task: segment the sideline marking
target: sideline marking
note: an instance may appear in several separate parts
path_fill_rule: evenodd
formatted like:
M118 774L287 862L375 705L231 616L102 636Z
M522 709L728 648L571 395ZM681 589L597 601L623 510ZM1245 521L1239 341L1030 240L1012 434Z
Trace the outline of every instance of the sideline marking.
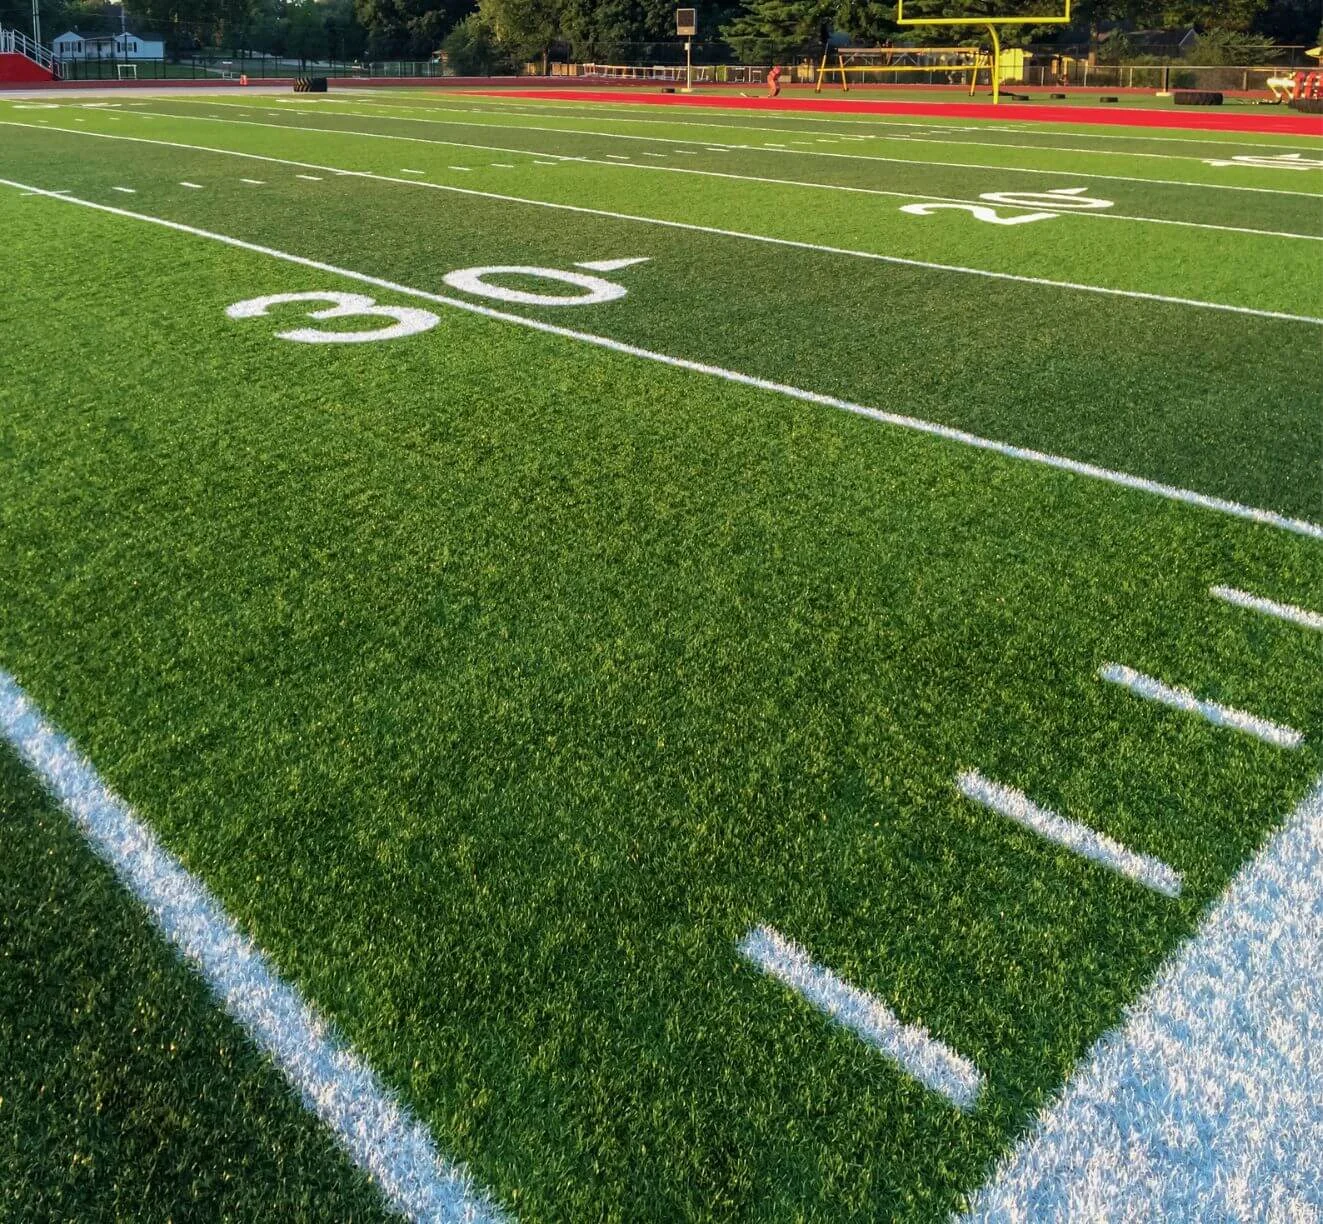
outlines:
M1224 586L1215 586L1210 588L1209 594L1228 603L1264 614L1309 629L1323 631L1323 614L1291 605L1278 603L1237 589Z
M1157 858L1133 851L1104 834L1036 805L1021 790L991 781L974 769L958 774L957 785L962 794L971 800L1006 817L1042 837L1167 896L1178 897L1181 891L1182 875Z
M1235 729L1278 747L1297 748L1303 741L1303 735L1298 731L1231 707L1197 697L1186 689L1167 685L1156 679L1123 665L1106 664L1097 672L1100 678L1120 686L1140 697L1184 712L1196 714L1215 725Z
M962 1111L973 1109L984 1081L979 1069L945 1044L931 1037L923 1026L904 1024L884 1003L812 961L806 950L767 925L759 925L750 930L738 945L738 951L753 964L794 991L816 1008L876 1049L927 1088L943 1095Z
M502 1221L506 1216L474 1185L468 1170L439 1156L428 1129L389 1093L368 1065L333 1033L330 1025L279 975L206 887L158 842L153 832L104 783L71 741L47 722L13 677L0 669L0 734L57 800L96 853L112 869L122 885L144 906L161 932L204 979L225 1010L275 1063L298 1091L305 1106L327 1125L356 1164L375 1180L394 1209L414 1220Z
M1323 1084L1323 1054L1317 1037L1323 1025L1323 784L1317 784L1258 856L1242 867L1192 939L1167 960L1142 998L1128 1009L1123 1025L1100 1039L1032 1130L973 1197L967 1221L1116 1220L1313 1219L1323 1172L1323 1146L1318 1142Z
M660 353L620 341L406 286L392 281L177 222L55 192L0 178L1 186L159 226L301 266L612 351L802 401L831 408L1007 457L1037 464L1323 541L1323 525L1143 478L1066 457L1040 452L976 435L946 425L875 408L706 363Z
M506 202L720 236L903 266L1136 300L1149 301L1276 320L1323 326L1323 318L1127 289L1120 289L915 259L722 228L584 206L528 198L507 194L347 169L237 150L143 137L57 128L45 129L109 140L118 140L191 150L276 164L319 169L334 175L462 194ZM31 126L17 122L0 120L0 126Z

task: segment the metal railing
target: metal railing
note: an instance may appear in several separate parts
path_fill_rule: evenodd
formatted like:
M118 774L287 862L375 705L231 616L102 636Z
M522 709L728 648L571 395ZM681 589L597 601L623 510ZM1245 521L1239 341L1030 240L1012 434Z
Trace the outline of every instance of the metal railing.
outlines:
M120 77L120 67L135 66L138 80L237 80L243 76L252 80L305 76L320 76L333 78L434 77L442 75L441 66L436 61L319 61L282 57L236 55L228 58L191 58L178 60L105 58L71 59L60 61L64 77L71 80L113 80Z
M58 75L57 64L50 50L17 30L0 26L0 53L19 54L27 58L54 75Z

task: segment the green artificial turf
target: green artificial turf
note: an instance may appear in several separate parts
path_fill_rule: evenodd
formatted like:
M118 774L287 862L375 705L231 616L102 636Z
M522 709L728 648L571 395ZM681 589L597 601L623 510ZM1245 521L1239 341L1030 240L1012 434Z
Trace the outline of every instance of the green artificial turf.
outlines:
M1310 608L1323 606L1319 542L471 314L133 220L2 188L0 222L14 240L0 318L10 342L0 397L0 661L299 986L499 1200L522 1219L936 1219L961 1202L1318 774L1323 691L1315 640L1207 597L1221 582ZM1317 327L897 267L383 182L76 134L5 127L0 176L185 223L435 292L456 267L650 257L615 277L630 295L604 306L514 312L902 411L1294 514L1318 517ZM977 1110L964 1116L740 961L734 944L763 921L975 1062L989 1079ZM518 193L667 215L705 215L812 239L836 227L891 249L890 212L848 196L793 215L755 183L675 192L578 162L557 188L521 161ZM0 109L1 115L380 171L441 170L427 147L183 119ZM972 767L1185 873L1179 901L1151 894L960 799L953 777ZM438 314L436 328L390 344L298 345L274 339L303 309L232 321L225 307L258 294L349 291ZM1290 753L1144 703L1095 678L1115 661L1303 730L1305 747ZM1245 236L1204 242L1201 264L1166 269L1168 284L1237 287L1256 305L1311 257ZM257 1137L284 1127L199 1058L175 1085L205 1127L237 1113ZM304 1204L360 1192L328 1156L311 1161ZM193 1167L157 1122L128 1120L103 1142L168 1144L175 1167ZM1106 262L1108 238L1063 221L1077 243L1071 275ZM62 1123L35 1114L13 1141L57 1150ZM1000 258L1044 258L1025 225ZM21 953L56 935L34 920L12 936ZM96 935L66 933L70 956L100 957ZM31 812L31 786L5 774L7 802ZM254 1173L253 1203L284 1186L276 1169ZM947 235L938 257L990 250ZM488 191L499 176L489 155L469 176ZM1271 260L1261 279L1217 278ZM141 935L134 955L169 961Z
M386 1218L374 1187L346 1159L285 1084L216 1009L204 986L161 945L148 921L9 752L0 750L0 822L6 845L0 864L0 977L0 1216L12 1220L239 1220L366 1221Z

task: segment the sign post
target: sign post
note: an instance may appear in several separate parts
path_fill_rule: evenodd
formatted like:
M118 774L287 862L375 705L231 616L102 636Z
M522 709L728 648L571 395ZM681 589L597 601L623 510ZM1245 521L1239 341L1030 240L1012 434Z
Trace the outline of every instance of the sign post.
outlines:
M696 8L678 8L676 12L676 21L677 35L685 38L686 66L686 83L682 90L683 93L691 93L693 81L692 75L691 40L696 31Z

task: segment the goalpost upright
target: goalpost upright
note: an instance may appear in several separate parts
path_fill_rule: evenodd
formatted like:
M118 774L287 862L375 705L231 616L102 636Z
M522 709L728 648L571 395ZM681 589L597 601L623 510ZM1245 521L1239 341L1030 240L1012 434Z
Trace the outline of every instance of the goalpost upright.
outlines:
M1044 16L998 17L994 16L944 17L905 17L903 11L904 0L897 0L897 13L896 24L903 26L939 25L944 26L981 26L988 30L992 46L991 60L992 94L993 105L1000 102L1001 49L998 27L1053 24L1069 25L1071 18L1070 0L1064 0L1065 6L1064 13Z

